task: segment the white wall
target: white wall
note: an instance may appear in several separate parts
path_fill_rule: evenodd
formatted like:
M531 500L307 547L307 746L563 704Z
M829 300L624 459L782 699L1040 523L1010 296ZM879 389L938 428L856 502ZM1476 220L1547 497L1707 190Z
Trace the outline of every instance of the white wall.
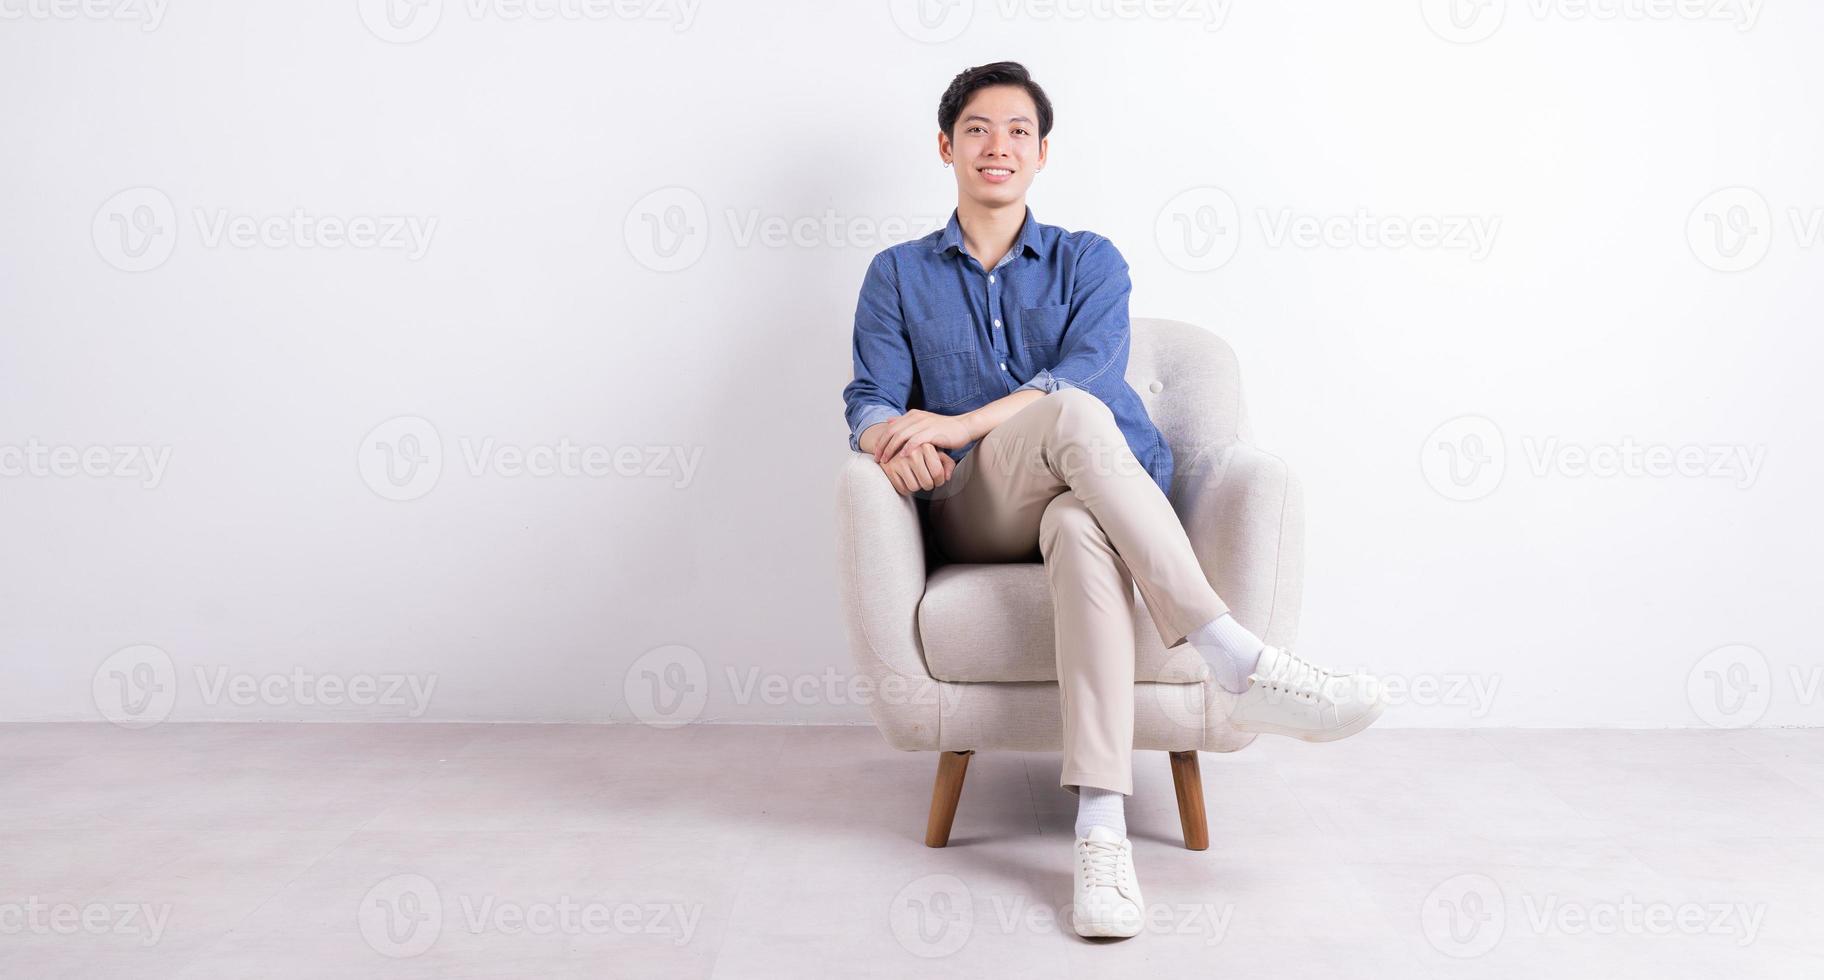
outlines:
M974 3L911 5L672 3L641 19L574 0L546 20L500 0L433 0L396 28L368 4L126 3L87 9L56 0L0 0L0 214L0 655L0 719L628 719L630 670L698 664L696 720L862 721L866 713L822 680L848 671L834 583L831 512L855 290L878 241L821 231L942 221L955 193L934 152L936 97L965 65L1023 59L1052 94L1060 119L1031 201L1040 220L1112 236L1134 269L1133 313L1200 322L1240 351L1259 440L1303 473L1310 510L1304 653L1418 682L1388 725L1659 726L1820 723L1818 386L1824 132L1815 109L1824 8L1780 2L1698 19L1685 4L1493 3L1463 29L1420 3L1204 3L1179 16L1116 17L1114 4ZM663 477L471 474L464 443L678 448ZM1629 444L1758 459L1754 477L1588 475L1536 453ZM1359 211L1374 225L1453 216L1487 222L1492 249L1369 247L1353 226ZM369 438L394 444L428 424L441 444L441 478L394 489ZM298 213L428 238L417 247L298 247ZM56 476L58 455L96 446L168 454L157 476ZM704 247L661 255L647 225L677 204ZM1271 234L1286 216L1345 219L1332 243L1305 248ZM781 705L739 693L728 671L807 684ZM1463 486L1441 469L1471 435L1494 461ZM773 246L745 234L754 220L819 224L807 241ZM234 241L231 225L276 216L277 245ZM1212 213L1222 219L1212 240L1155 235ZM1750 235L1715 252L1707 210ZM1711 674L1748 686L1748 700L1714 701Z

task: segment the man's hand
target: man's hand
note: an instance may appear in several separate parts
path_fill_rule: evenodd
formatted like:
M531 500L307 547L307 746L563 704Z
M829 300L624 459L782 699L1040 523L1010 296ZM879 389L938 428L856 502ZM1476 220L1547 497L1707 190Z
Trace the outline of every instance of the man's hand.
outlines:
M947 482L954 473L956 461L933 445L927 443L880 464L895 489L903 495L910 495L920 490L931 491Z
M877 460L884 465L923 446L931 446L940 449L958 449L966 446L977 438L963 416L951 416L915 409L882 424L883 434L875 453Z

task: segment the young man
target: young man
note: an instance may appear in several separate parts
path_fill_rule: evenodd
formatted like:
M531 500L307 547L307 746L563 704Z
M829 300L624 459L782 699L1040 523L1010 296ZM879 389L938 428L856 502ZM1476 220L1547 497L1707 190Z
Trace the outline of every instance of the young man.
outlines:
M1021 64L1002 62L965 70L939 100L938 154L956 173L959 200L945 230L882 250L871 262L859 297L853 339L854 380L843 389L852 448L871 453L901 494L927 493L933 536L947 560L962 562L1044 561L1054 602L1060 692L1064 708L1062 785L1079 795L1073 925L1084 936L1135 936L1143 922L1143 906L1125 830L1124 797L1132 793L1134 582L1168 648L1187 640L1210 664L1217 682L1238 696L1232 719L1237 729L1323 741L1349 736L1370 725L1383 709L1378 687L1367 675L1338 675L1264 643L1237 622L1208 583L1167 496L1173 468L1172 454L1125 377L1129 340L1127 264L1108 238L1037 223L1026 204L1027 190L1046 164L1053 106Z

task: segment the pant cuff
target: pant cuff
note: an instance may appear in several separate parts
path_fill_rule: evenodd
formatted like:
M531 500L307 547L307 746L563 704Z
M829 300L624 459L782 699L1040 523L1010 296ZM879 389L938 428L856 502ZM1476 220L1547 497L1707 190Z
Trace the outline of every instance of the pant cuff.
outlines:
M1164 623L1156 620L1155 624L1164 642L1164 648L1169 650L1185 642L1188 638L1189 633L1225 615L1231 614L1231 610L1219 599L1213 611L1208 613L1207 617L1185 627L1182 633L1177 625ZM1203 616L1204 612L1196 615Z
M1131 773L1124 775L1110 773L1099 773L1077 770L1065 770L1061 776L1060 786L1075 795L1079 795L1077 787L1083 785L1120 792L1125 796L1133 796L1133 785Z

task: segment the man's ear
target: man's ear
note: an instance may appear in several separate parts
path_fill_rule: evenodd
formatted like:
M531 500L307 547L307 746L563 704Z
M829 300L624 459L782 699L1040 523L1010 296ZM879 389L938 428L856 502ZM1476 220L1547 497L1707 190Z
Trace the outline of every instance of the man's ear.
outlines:
M948 162L953 155L953 151L950 144L950 139L948 135L940 130L938 137L938 148L940 153L940 157L944 162Z

